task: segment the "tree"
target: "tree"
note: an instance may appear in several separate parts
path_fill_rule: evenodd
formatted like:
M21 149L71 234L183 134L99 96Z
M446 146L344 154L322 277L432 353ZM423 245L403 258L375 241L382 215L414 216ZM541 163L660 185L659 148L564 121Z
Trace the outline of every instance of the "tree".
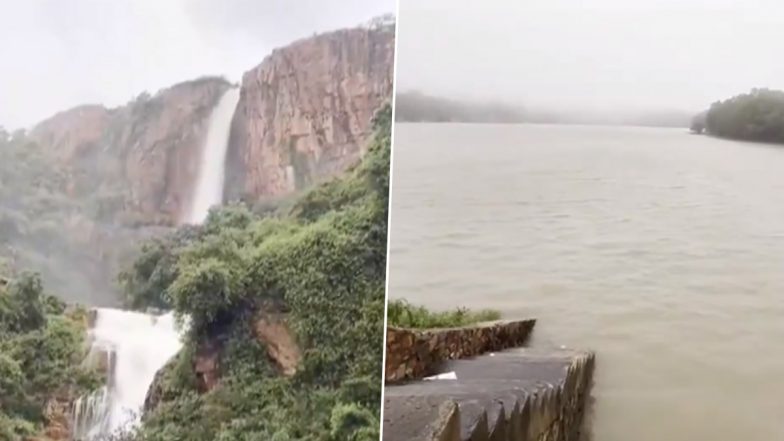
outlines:
M702 134L706 128L707 112L702 112L697 115L692 119L691 126L691 131L698 134Z
M727 100L714 103L707 113L706 124L707 131L716 136L745 140L778 143L784 143L784 91L780 91L765 89L754 89L749 93L736 96Z
M9 286L6 294L0 298L0 329L12 333L22 333L40 329L45 323L45 307L42 297L43 288L40 276L28 273L23 275Z

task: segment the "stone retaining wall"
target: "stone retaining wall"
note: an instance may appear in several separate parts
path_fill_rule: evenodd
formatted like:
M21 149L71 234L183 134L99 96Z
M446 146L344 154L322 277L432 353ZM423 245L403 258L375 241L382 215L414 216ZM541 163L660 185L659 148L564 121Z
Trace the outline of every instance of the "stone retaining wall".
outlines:
M535 320L530 320L490 322L469 327L441 329L420 330L389 327L387 333L385 375L386 383L391 383L420 378L433 373L440 363L446 360L475 356L485 353L523 345L534 327Z

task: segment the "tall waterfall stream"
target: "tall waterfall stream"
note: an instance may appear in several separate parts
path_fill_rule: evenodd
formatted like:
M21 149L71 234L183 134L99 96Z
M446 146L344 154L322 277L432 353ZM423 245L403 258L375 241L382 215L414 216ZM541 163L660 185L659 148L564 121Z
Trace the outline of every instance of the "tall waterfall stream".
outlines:
M140 422L142 408L149 388L156 374L181 348L180 332L171 313L160 316L108 308L95 309L96 319L90 332L92 357L104 357L107 368L107 385L90 395L79 398L73 405L72 421L73 439L78 440L95 440L122 430L132 428ZM225 161L233 115L239 100L239 88L230 88L220 98L211 115L192 201L183 222L191 224L200 224L205 220L211 207L222 204L225 170Z

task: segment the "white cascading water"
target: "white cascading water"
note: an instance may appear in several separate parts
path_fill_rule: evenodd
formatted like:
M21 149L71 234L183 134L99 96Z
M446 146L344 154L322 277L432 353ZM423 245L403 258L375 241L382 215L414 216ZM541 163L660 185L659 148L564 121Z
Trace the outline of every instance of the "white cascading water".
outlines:
M107 385L91 395L79 398L74 404L72 419L73 439L78 440L88 440L97 439L134 426L139 422L147 392L156 374L181 348L180 334L172 314L157 316L136 312L105 308L100 308L91 334L93 355L107 357L108 375ZM239 88L231 88L224 93L211 113L206 139L202 153L196 186L185 223L200 224L205 220L211 207L222 204L223 195L225 162L233 116L239 100Z
M74 439L91 439L113 433L119 429L128 428L138 423L147 392L158 370L178 352L181 346L180 333L172 313L159 316L137 312L106 308L98 308L94 326L90 331L93 351L107 357L108 385L90 396L80 398L74 405L73 416Z
M197 182L186 223L199 224L205 220L211 207L222 204L225 175L225 163L233 116L240 97L239 88L231 88L224 93L211 115L206 139L202 153Z

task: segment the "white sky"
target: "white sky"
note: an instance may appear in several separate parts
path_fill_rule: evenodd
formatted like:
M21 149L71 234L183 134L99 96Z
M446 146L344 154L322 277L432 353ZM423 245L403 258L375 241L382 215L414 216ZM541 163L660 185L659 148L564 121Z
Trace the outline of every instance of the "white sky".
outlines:
M633 110L660 109L700 110L715 101L761 86L784 89L784 0L399 0L397 91L416 89L433 94L462 98L500 99L530 107Z
M0 55L0 125L10 129L29 126L59 111L84 103L101 103L108 106L122 105L145 90L152 93L175 83L206 75L224 75L232 81L239 81L243 72L259 64L272 49L317 32L358 25L379 14L395 12L395 0L0 0Z

